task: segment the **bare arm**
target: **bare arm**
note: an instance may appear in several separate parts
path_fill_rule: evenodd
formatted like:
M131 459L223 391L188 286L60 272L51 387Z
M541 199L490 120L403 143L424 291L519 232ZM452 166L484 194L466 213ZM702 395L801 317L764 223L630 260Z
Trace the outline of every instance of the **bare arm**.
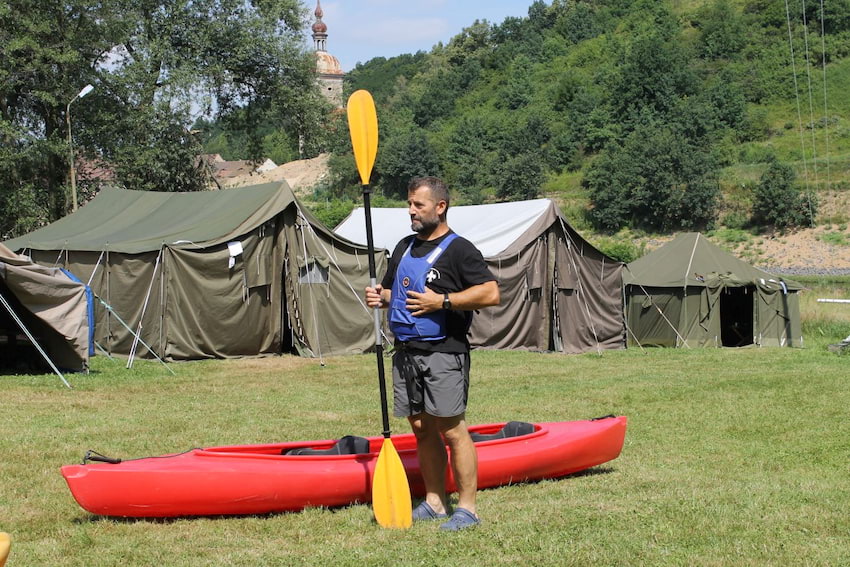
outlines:
M500 304L500 292L496 281L489 281L484 283L472 286L462 291L449 293L449 298L453 310L460 310L469 311ZM415 317L442 309L443 305L444 295L436 292L426 287L423 293L408 291L407 308Z

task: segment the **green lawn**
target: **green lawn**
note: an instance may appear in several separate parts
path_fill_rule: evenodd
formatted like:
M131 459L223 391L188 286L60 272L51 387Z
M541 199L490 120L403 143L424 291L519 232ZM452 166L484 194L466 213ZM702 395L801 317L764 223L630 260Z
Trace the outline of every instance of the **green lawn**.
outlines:
M122 521L91 516L76 505L59 473L60 465L79 461L86 449L124 458L178 451L195 446L379 434L381 429L374 356L355 356L318 361L291 357L172 364L178 375L172 376L157 363L142 361L128 371L121 362L97 357L91 375L69 375L75 390L64 389L56 376L3 376L2 383L0 494L0 530L13 534L13 550L8 566L211 565L839 565L850 562L850 484L847 477L850 448L848 368L850 357L828 353L825 347L849 327L836 325L801 349L630 350L578 356L475 351L469 422L571 420L613 413L629 415L629 429L622 457L589 472L559 480L481 491L479 506L484 525L472 532L444 535L433 523L402 532L382 529L373 522L369 506L243 518ZM407 431L404 422L392 420L395 432Z

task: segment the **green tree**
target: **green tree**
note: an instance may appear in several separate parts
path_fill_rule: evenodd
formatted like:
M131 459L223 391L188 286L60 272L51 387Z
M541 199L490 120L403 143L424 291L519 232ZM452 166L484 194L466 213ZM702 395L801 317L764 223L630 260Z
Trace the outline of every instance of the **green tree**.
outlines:
M581 184L591 192L592 209L589 215L597 227L614 231L626 227L667 231L678 229L698 229L710 226L714 219L719 188L717 167L710 155L670 125L649 123L640 126L628 136L623 143L610 145L591 166Z
M796 184L796 174L791 166L774 159L762 175L753 195L752 222L757 225L769 225L781 228L796 226L809 226L814 225L814 218L817 208L817 202L812 197L805 194Z
M486 121L482 116L476 114L463 117L457 124L449 139L448 161L452 165L451 169L454 173L453 177L447 179L451 186L457 189L472 203L479 203L484 189L490 184L491 172L491 165L496 156L493 150L493 137Z
M502 96L496 99L496 103L498 107L510 110L516 110L525 106L531 101L534 86L532 80L532 62L530 58L524 55L519 55L511 64L506 75L507 82L505 86L502 90Z
M268 120L313 145L315 99L319 96L313 86L313 57L304 49L301 31L303 13L297 0L270 0L249 3L242 0L150 1L127 3L116 0L78 0L47 4L33 0L10 0L0 5L0 134L3 138L0 175L15 179L0 201L0 205L32 201L43 213L37 222L46 222L62 216L67 209L66 173L69 169L66 120L67 104L85 83L96 85L93 93L73 106L73 137L78 154L96 155L114 166L121 182L134 189L181 190L201 186L192 156L198 151L197 141L186 133L193 114L213 111L252 132L251 150L262 151L262 137L254 126ZM21 229L3 220L0 234L15 234ZM30 196L21 200L8 192ZM10 211L3 210L2 218L7 220Z
M716 0L715 2L704 7L699 14L697 24L702 33L700 37L700 51L703 57L711 59L727 58L737 54L744 46L746 29L741 15L729 0Z
M544 175L543 164L539 156L533 153L523 153L516 155L506 156L497 166L495 183L498 197L504 200L522 200L535 198L538 194L545 178Z
M376 169L379 173L379 185L385 196L406 199L408 182L414 177L432 175L439 176L441 172L440 164L436 154L425 132L417 127L396 131L393 135L382 142L382 149L379 153L376 163Z
M571 43L576 44L584 40L596 37L605 31L605 23L610 17L601 5L587 0L565 1L565 6L559 14L554 28L566 39Z
M697 79L689 66L688 54L679 44L666 38L655 30L646 35L638 36L626 47L613 78L613 83L610 88L615 116L621 121L628 121L635 113L650 110L659 114L665 114L673 108L680 97L692 95L696 91Z

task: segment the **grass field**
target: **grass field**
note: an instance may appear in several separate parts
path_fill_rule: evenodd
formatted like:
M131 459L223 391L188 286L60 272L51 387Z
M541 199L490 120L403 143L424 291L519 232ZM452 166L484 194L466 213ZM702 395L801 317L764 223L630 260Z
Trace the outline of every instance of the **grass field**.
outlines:
M68 391L54 375L0 377L0 456L0 530L13 534L13 548L8 566L229 565L375 565L847 565L850 561L850 484L848 478L850 439L848 371L850 357L829 353L825 347L850 333L850 314L813 302L835 284L831 297L846 293L846 285L822 281L804 302L806 349L621 350L580 356L475 351L469 422L572 420L613 413L629 416L629 430L622 455L615 461L570 478L482 491L478 503L484 524L474 531L444 535L432 523L401 532L378 528L367 505L255 517L125 521L91 516L76 505L59 473L59 466L79 461L86 449L124 458L173 452L196 446L380 434L381 430L374 356L330 358L324 367L314 360L290 357L174 364L175 377L156 363L141 361L127 371L122 362L96 357L92 374L68 376L76 388ZM392 420L394 432L406 432L405 422Z

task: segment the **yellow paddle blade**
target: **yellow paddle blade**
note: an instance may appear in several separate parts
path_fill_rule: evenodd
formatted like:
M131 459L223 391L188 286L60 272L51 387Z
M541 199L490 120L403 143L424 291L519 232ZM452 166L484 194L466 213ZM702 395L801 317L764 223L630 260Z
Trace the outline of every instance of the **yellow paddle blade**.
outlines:
M11 541L10 536L4 532L0 532L0 567L3 567L5 564L10 551Z
M376 156L378 144L378 122L373 98L369 92L361 89L353 93L349 98L347 106L347 114L353 150L362 185L368 185L369 183Z
M385 438L376 465L372 481L373 510L376 520L381 527L404 529L409 528L412 524L412 507L411 496L407 477L401 460L394 446L389 438Z

